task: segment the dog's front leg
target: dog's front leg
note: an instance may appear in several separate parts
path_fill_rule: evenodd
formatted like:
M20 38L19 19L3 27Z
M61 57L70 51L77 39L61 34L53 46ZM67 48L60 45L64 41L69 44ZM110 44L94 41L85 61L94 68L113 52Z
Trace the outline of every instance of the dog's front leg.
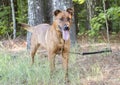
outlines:
M50 67L50 75L52 75L55 68L55 55L57 54L53 53L49 53L48 56L50 64L49 63Z
M63 51L62 56L63 65L65 72L65 82L68 82L69 81L68 76L68 63L69 57L68 59L69 53L64 53Z

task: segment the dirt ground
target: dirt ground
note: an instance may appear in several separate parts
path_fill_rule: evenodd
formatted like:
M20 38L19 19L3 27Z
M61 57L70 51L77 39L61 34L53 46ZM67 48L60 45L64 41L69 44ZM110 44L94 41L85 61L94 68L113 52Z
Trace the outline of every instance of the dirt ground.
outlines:
M110 46L112 50L112 53L103 54L97 55L99 54L92 55L88 55L84 56L80 55L77 55L75 65L74 63L73 67L75 66L80 67L79 71L80 71L82 75L81 76L81 85L120 85L120 46L119 39L113 39L112 43L110 43ZM3 47L7 52L9 52L13 54L14 53L19 53L25 50L26 50L26 43L27 45L25 38L18 38L14 40L4 40L0 41L0 47L2 51ZM109 47L109 45L105 43L101 42L103 43L97 43L93 42L89 43L89 41L84 40L80 38L79 37L78 42L80 44L78 44L76 49L73 51L78 52L83 52L94 51L98 51L103 49L107 47ZM98 77L96 78L100 80L97 80L95 79L96 77L92 78L89 78L85 73L86 70L86 73L90 71L91 70L90 67L92 65L94 65L94 63L97 63L101 69L102 73L101 76L96 76ZM84 70L84 74L82 74L83 71ZM82 68L83 66L85 68L83 69ZM90 74L93 75L95 74Z

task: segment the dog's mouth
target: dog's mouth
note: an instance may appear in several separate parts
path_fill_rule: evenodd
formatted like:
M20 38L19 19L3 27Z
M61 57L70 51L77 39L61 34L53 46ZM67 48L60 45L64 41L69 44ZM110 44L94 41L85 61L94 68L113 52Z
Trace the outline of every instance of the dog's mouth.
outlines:
M69 30L62 30L62 36L64 40L68 40L70 36L69 34Z
M69 39L70 37L69 27L68 26L64 26L62 29L59 25L59 27L62 33L62 37L65 41Z

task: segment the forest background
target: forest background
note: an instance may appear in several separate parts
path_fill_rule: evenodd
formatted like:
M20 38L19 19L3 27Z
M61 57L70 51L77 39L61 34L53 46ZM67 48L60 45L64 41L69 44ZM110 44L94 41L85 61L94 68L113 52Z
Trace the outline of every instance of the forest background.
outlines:
M72 1L72 4L74 8L75 13L74 14L75 18L76 34L78 36L84 35L88 35L88 36L96 38L100 38L101 35L106 32L106 25L105 18L107 18L108 26L109 30L112 35L117 35L120 31L120 0L72 0L67 0L68 2ZM0 3L0 38L6 38L11 37L11 39L14 35L13 30L14 30L13 25L11 4L10 0L2 0ZM15 16L16 28L16 36L25 35L26 33L26 31L22 30L18 24L20 22L24 23L28 23L28 1L26 0L15 0L13 1L14 5ZM49 14L51 6L53 4L51 0L41 0L40 2L42 9L43 18L42 22L51 23L51 15L46 15ZM104 2L105 4L105 11L104 8Z

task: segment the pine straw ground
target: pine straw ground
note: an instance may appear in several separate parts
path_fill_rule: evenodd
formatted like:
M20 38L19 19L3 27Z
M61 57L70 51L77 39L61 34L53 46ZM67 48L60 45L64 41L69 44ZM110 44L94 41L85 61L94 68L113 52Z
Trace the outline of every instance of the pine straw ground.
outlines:
M69 68L70 80L70 85L120 85L120 44L117 40L113 39L115 40L110 44L113 52L111 53L104 53L100 54L88 55L82 56L84 55L78 55L70 54ZM26 44L25 39L17 38L19 39L13 40L4 40L0 42L0 52L3 54L8 54L14 57L19 57L20 56L26 54ZM3 75L1 74L2 70L2 68L0 68L0 85L59 85L63 85L62 80L54 80L54 83L50 84L48 79L47 83L45 83L45 80L41 81L40 82L39 78L37 82L33 82L29 83L31 81L27 80L21 80L21 82L18 78L19 81L10 80L5 80ZM89 42L85 40L85 42L83 39L79 38L78 41L79 44L74 47L74 48L70 50L76 52L80 52L93 51L100 50L106 47L106 43L101 43ZM62 70L61 63L61 57L57 57L56 60L56 68L58 73L61 68ZM47 60L46 57L39 57L39 61L38 62L45 59L46 60ZM40 53L39 51L37 55L42 56L38 54ZM57 74L57 77L61 75ZM7 82L8 82L10 83L8 84ZM63 78L58 78L61 79ZM11 83L9 82L12 81ZM28 54L26 55L28 56ZM26 57L28 58L30 57ZM16 59L18 58L14 58ZM44 64L43 62L42 64ZM36 67L35 69L37 69ZM35 79L37 79L36 77ZM4 83L5 81L6 83ZM44 75L44 72L43 73Z

